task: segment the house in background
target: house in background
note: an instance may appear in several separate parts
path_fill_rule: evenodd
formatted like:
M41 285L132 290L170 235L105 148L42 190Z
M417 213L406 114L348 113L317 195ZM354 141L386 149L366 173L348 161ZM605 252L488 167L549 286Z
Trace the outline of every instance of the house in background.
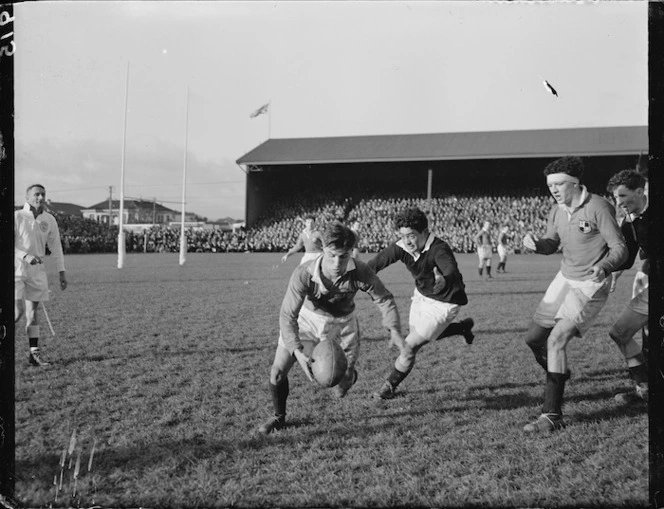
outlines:
M181 221L181 212L173 210L155 201L128 199L124 199L124 204L123 224L167 224ZM119 214L120 200L107 200L88 207L81 210L81 214L85 218L91 219L103 224L108 224L111 217L111 225L119 225ZM199 218L194 212L185 212L185 222L196 222Z

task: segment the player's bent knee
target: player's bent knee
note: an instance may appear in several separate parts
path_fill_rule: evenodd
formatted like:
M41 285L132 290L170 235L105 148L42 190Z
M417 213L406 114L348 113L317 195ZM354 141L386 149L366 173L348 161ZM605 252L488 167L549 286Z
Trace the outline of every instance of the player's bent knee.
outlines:
M277 385L283 381L286 377L288 373L287 371L278 366L273 365L271 369L270 376L270 381L273 385Z

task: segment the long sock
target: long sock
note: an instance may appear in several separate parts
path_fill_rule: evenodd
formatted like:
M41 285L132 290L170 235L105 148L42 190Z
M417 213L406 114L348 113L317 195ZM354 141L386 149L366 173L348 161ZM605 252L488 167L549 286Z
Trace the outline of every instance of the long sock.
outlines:
M272 399L275 416L281 417L285 417L286 413L286 403L289 392L289 385L288 378L284 378L279 384L275 385L271 383L269 384L269 388Z
M486 269L487 272L487 276L491 276L491 266L487 266Z
M562 416L562 404L565 382L566 379L565 374L557 373L547 372L544 400L542 411L544 413L550 413L557 414Z
M481 267L479 268L478 269L479 275L482 276L483 272L483 268Z
M634 380L635 383L639 384L644 383L648 383L648 371L645 364L641 364L641 365L629 368L630 377Z
M34 337L30 337L29 340L29 347L32 348L37 348L38 346L38 339L40 338Z
M391 384L393 388L396 388L407 376L409 372L403 372L393 367L393 370L387 380Z
M448 325L448 327L435 339L440 339L456 335L462 335L465 331L464 325L459 322L454 322Z

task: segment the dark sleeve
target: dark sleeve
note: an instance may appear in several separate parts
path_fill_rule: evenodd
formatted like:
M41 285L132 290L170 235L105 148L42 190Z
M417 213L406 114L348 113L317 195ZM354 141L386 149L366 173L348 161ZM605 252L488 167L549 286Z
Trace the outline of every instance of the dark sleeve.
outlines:
M628 251L628 257L626 261L615 269L615 271L621 271L629 269L633 266L637 255L639 251L639 245L634 230L633 225L625 219L620 226L621 231L625 239Z
M556 252L560 244L560 238L556 230L555 223L555 218L560 209L556 205L550 212L547 221L547 229L545 235L541 238L535 241L536 249L536 253L548 255Z
M397 246L395 242L378 253L370 260L368 262L369 267L376 273L377 273L385 268L401 259L401 253L402 249Z

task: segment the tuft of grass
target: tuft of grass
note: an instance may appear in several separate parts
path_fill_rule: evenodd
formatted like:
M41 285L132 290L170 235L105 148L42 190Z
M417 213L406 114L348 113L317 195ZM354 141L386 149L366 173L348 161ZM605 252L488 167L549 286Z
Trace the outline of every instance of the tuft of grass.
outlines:
M375 401L369 397L389 373L396 358L375 305L360 291L356 302L362 335L358 382L343 400L307 381L296 364L289 375L288 427L267 437L257 435L257 426L272 413L267 383L278 335L278 312L296 258L275 270L279 254L189 254L186 266L179 267L176 255L128 255L124 270L118 272L114 255L68 255L69 290L55 293L48 312L59 337L42 339L42 347L54 363L50 369L38 370L19 363L16 368L16 497L22 505L33 507L174 507L647 507L648 478L648 424L645 409L618 407L612 395L630 387L622 357L606 333L631 293L630 273L625 274L590 332L567 348L573 374L567 385L565 411L570 425L559 433L535 437L523 436L522 426L541 412L544 375L522 340L532 313L558 268L559 256L511 256L506 273L487 283L476 275L476 256L458 256L470 301L458 318L474 317L477 340L469 347L460 336L425 345L394 401ZM404 267L396 265L379 274L396 298L406 328L413 283ZM25 348L26 339L18 337L17 348ZM47 263L52 278L57 272Z

